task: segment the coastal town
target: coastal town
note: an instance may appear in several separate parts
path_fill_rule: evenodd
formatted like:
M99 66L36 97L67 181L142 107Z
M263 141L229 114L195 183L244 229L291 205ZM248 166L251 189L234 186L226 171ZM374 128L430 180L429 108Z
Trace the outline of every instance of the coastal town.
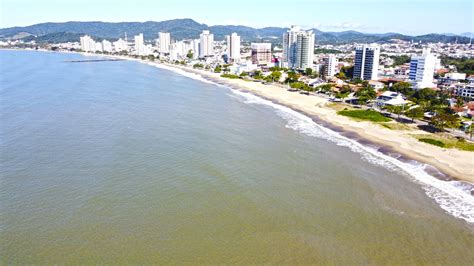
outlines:
M297 26L291 26L277 42L253 42L243 39L235 32L225 36L224 40L215 40L213 33L208 30L203 30L198 39L177 40L173 38L173 32L158 32L155 40L145 40L144 35L140 34L129 40L126 34L117 40L97 40L87 35L81 36L79 42L49 44L45 47L34 42L24 43L20 41L0 41L0 47L10 47L45 48L56 51L72 51L90 54L112 55L180 66L218 74L222 78L259 82L265 85L275 85L286 88L291 92L322 97L339 109L338 114L369 121L382 121L392 119L405 125L410 124L428 132L442 132L450 137L422 138L418 140L441 147L452 146L469 150L472 146L463 144L472 140L472 120L474 113L474 73L472 63L474 52L471 43L424 43L394 39L387 43L318 44L316 34L311 30L304 30ZM453 144L452 138L456 138L459 144Z
M383 1L369 0L233 1L90 1L1 0L0 39L0 187L1 217L0 265L414 265L474 265L474 28L474 0L411 0Z

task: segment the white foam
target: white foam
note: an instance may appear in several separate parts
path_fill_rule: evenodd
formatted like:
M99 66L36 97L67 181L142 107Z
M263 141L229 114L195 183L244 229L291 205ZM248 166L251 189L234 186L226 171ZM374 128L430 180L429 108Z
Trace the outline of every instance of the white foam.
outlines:
M173 67L162 64L150 62L146 62L146 64L147 64L154 67L167 70L172 71L183 76L211 84L218 85L220 85L214 82L213 82L202 77L201 75L189 72L176 67Z
M269 101L252 94L235 90L230 90L235 94L242 96L248 104L259 104L269 106L275 109L277 114L288 122L286 127L310 136L333 142L337 145L346 147L355 152L361 154L362 158L371 163L388 169L392 171L397 171L410 176L417 182L421 184L427 195L436 201L441 208L455 217L463 219L469 223L474 223L474 198L470 193L471 184L454 181L446 181L440 180L430 175L425 169L427 165L420 163L411 163L403 162L395 158L382 153L375 149L361 144L356 141L343 136L337 132L316 123L309 117L284 106Z

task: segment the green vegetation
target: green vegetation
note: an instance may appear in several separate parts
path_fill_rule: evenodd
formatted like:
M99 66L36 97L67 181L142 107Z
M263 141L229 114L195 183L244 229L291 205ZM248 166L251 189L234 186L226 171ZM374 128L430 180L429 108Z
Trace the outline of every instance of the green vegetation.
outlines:
M155 56L153 55L148 55L147 58L149 61L154 61L155 60Z
M365 86L367 87L362 88L354 94L358 97L358 100L359 104L366 104L367 102L376 98L376 93L374 88L370 86Z
M391 121L391 119L384 116L378 112L371 110L343 110L338 112L337 113L337 114L357 119L358 120L362 120L376 122L387 122Z
M422 108L418 107L410 109L404 113L406 114L405 115L413 120L412 121L413 123L414 119L422 119L424 117L424 113Z
M456 66L458 72L465 73L469 75L474 74L474 59L465 57L461 58L443 57L441 59L441 63L444 65L452 65Z
M391 56L390 59L391 57L394 61L393 66L397 66L402 65L406 63L409 63L411 59L410 56L406 55L402 55L400 56Z
M411 129L408 125L400 123L394 122L389 122L387 123L378 123L382 126L391 130L411 130Z
M316 86L316 90L322 92L328 92L332 91L333 85L334 84L325 84L321 85L320 84L317 88Z
M195 64L194 63L193 68L202 68L205 66L203 64L197 63L198 64Z
M342 67L340 71L336 76L337 77L344 80L349 79L353 77L354 67L355 66L352 66L348 67Z
M314 50L315 54L338 54L343 53L342 51L334 49L333 49L318 48Z
M288 75L288 76L285 82L291 83L296 82L297 82L301 75L296 72L292 71L291 71L287 73Z
M186 56L188 59L192 59L194 55L192 51L193 50L189 50Z
M279 81L282 75L282 73L278 71L273 71L270 75L271 78L275 81Z
M420 138L419 141L433 145L441 147L445 147L446 145L445 146L444 142L437 140L429 138Z
M408 95L413 93L413 89L410 87L412 87L411 83L401 81L403 82L398 82L393 85L392 88L393 91L399 92L403 94L408 96Z
M239 79L240 77L240 76L232 74L222 74L221 77L232 79Z
M290 87L295 89L307 91L314 91L314 88L313 88L309 86L303 82L292 82L294 83L290 83Z
M474 152L474 144L473 142L469 142L462 138L459 138L453 137L447 134L433 134L429 135L412 135L420 141L423 142L441 147L446 148L455 148L461 150Z

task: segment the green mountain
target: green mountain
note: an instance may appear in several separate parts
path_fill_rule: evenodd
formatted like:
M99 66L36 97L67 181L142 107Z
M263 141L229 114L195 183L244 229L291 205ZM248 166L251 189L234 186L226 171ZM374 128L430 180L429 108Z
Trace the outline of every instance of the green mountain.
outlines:
M215 40L223 40L225 35L235 32L241 36L243 41L253 41L258 40L267 41L275 43L281 42L281 36L288 28L270 27L257 29L252 27L233 25L223 25L209 26L205 24L201 24L191 19L176 19L158 22L153 21L141 22L126 22L114 23L94 21L89 22L42 23L24 27L13 27L0 29L0 39L22 39L26 41L35 40L39 42L46 42L53 43L57 42L78 41L80 35L87 34L97 39L107 39L114 40L122 37L126 34L131 37L140 33L143 33L146 40L157 39L158 32L162 31L171 32L172 38L176 40L198 38L202 30L210 30L215 36ZM376 34L370 34L354 31L332 32L323 32L313 28L316 34L316 42L320 44L325 44L332 43L337 44L358 42L362 43L373 42L386 42L392 39L399 39L408 41L437 42L448 42L469 43L469 38L461 36L457 36L438 34L430 34L418 36L409 36L396 33Z

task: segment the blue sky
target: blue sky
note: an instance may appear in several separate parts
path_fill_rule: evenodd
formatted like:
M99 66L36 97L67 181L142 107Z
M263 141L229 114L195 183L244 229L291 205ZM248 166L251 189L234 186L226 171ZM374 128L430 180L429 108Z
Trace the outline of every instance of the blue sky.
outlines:
M248 0L219 1L213 0L124 0L0 0L1 10L0 27L23 26L44 22L85 21L106 21L110 22L131 21L144 21L151 20L158 21L177 18L191 18L201 23L205 23L209 25L224 25L231 24L245 25L254 27L300 25L305 28L315 27L324 31L332 31L355 30L363 32L398 32L407 34L444 33L455 33L472 32L474 27L473 17L474 11L473 0L335 0L288 0L284 1Z

